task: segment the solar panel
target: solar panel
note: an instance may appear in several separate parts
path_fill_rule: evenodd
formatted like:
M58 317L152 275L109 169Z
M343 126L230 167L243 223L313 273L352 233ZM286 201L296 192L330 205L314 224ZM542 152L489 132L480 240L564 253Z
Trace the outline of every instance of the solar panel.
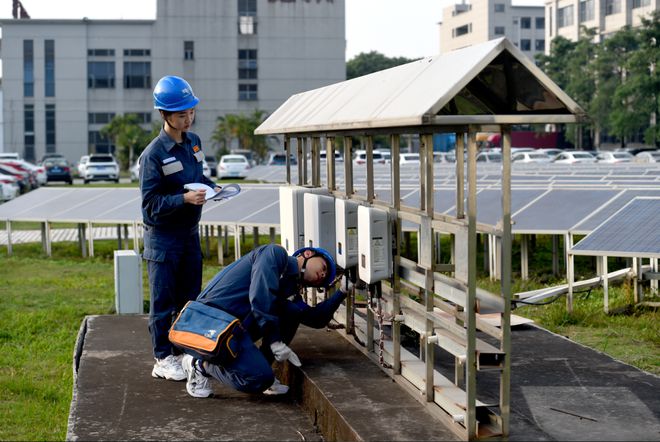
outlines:
M574 246L570 251L574 254L594 255L605 256L660 257L660 198L649 198L637 197L609 218Z

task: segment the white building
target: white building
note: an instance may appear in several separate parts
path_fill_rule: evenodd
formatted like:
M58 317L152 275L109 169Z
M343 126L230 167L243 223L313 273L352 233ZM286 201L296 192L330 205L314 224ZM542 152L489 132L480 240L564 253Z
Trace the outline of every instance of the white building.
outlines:
M546 37L547 44L546 53L550 50L550 41L557 36L561 36L576 42L579 38L580 26L597 29L596 41L600 41L609 34L614 33L626 25L633 27L641 26L641 17L648 16L651 12L660 8L660 0L551 0L545 2L546 18L547 16Z
M147 128L160 116L153 109L152 89L163 75L179 75L189 81L200 101L193 131L199 134L206 148L210 149L210 138L218 117L227 113L249 113L256 109L272 112L292 94L345 80L345 0L158 0L156 20L68 20L10 19L2 20L2 68L4 123L4 151L20 153L27 160L39 160L45 152L61 152L72 162L87 153L112 151L113 147L98 131L117 114L136 113Z
M543 6L534 6L512 5L511 0L472 0L453 5L443 9L443 20L440 24L440 53L446 52L502 37L506 37L533 60L536 53L544 53L545 45L545 11Z

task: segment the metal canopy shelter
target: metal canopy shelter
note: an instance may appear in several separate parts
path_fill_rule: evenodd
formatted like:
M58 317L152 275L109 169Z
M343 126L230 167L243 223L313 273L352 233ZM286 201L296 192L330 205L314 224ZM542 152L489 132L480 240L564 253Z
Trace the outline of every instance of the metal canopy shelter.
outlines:
M511 256L511 124L548 123L576 123L586 118L583 110L528 59L507 39L498 39L292 96L254 131L261 135L283 135L288 159L295 140L297 157L297 185L313 187L325 186L334 197L354 200L363 205L381 207L391 215L393 238L392 278L369 287L368 295L378 303L368 303L366 322L354 313L352 297L348 297L345 310L347 338L352 333L366 343L364 351L381 365L394 380L413 389L413 394L463 440L509 435ZM477 193L476 132L501 132L503 162L497 172L501 195L501 224L489 230L501 240L501 288L498 294L488 293L476 287L477 227ZM434 211L436 190L432 135L441 132L455 132L457 141L454 175L454 216ZM419 207L405 206L399 152L400 134L419 134L421 142L417 184ZM373 157L373 139L374 135L389 135L391 148L391 200L386 202L376 198ZM352 137L361 137L367 154L365 195L355 193L352 159ZM477 399L477 371L498 371L501 386L497 403L486 404ZM401 225L405 222L417 225L419 250L417 263L401 255ZM343 188L337 187L335 155L327 155L325 181L321 181L320 148L333 152L339 138L344 142ZM438 264L435 253L436 235L439 231L451 234L456 257L453 264ZM455 373L452 381L436 371L433 363L436 344L454 356ZM406 352L400 343L402 323L420 335L420 359ZM391 341L373 331L377 320L382 333L382 302L393 319ZM487 308L499 313L500 328L488 325L476 315ZM498 346L492 346L477 338L477 329L498 340ZM292 184L291 164L287 162L287 183ZM421 303L408 298L408 292L422 297ZM307 153L311 154L311 169L308 174ZM467 174L465 167L465 139L467 143Z

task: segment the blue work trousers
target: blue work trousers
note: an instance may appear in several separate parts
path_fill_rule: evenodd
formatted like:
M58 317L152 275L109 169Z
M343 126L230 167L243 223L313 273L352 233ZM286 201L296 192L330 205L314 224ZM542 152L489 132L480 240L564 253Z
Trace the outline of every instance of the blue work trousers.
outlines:
M164 234L155 231L151 228L146 228L144 257L147 262L150 290L150 306L149 329L151 334L154 357L161 359L180 352L173 347L168 338L168 333L174 318L187 302L195 299L201 290L202 268L202 259L199 235L196 229L188 235L179 235Z

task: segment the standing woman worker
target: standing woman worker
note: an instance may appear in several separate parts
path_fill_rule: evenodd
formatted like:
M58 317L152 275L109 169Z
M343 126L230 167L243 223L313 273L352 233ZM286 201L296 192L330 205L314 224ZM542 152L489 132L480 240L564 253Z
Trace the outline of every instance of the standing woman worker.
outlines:
M188 183L203 183L219 190L218 186L203 175L203 163L204 157L199 136L189 131L194 121L195 107L199 101L188 82L182 78L174 76L165 76L159 80L154 89L154 108L159 110L164 123L159 135L147 146L140 158L140 184L144 230L144 258L147 262L150 290L150 311L149 324L155 361L152 377L174 380L184 380L186 376L181 366L181 355L176 355L168 338L168 332L173 319L189 300L194 300L201 289L202 267L202 257L198 227L205 198L205 191L186 191L183 186Z

